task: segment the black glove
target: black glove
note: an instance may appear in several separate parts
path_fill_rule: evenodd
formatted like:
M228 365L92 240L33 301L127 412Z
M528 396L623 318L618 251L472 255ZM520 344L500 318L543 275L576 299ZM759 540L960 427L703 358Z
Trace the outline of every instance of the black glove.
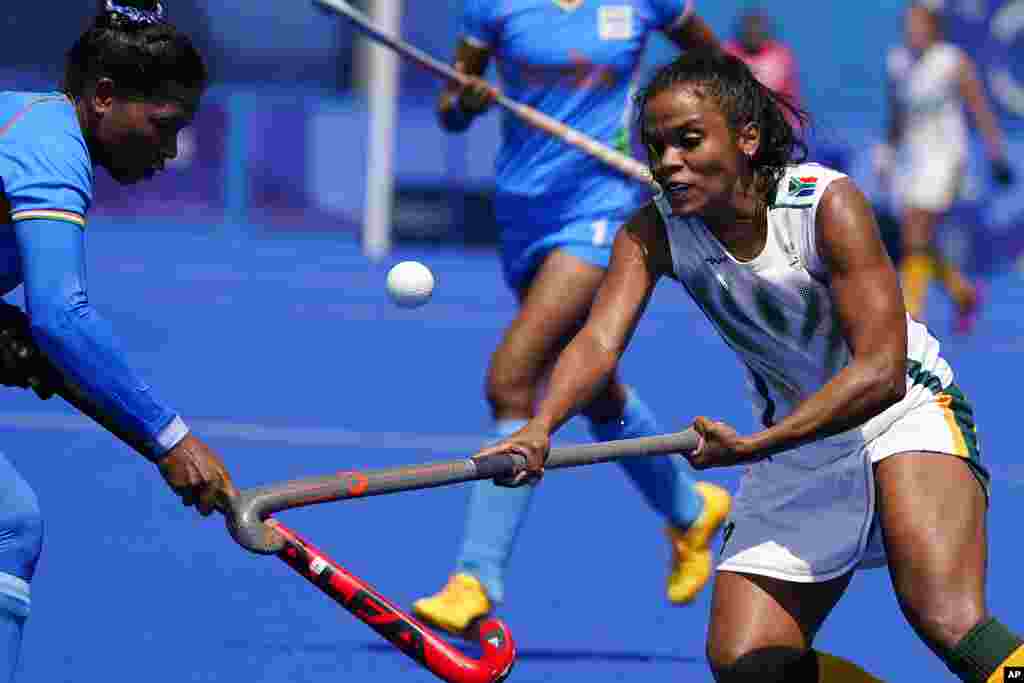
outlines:
M1006 187L1014 183L1014 173L1013 169L1005 159L996 159L991 162L991 172L993 180L999 187Z
M63 382L62 378L41 352L31 336L28 317L19 307L0 301L0 384L32 389L42 400L49 399Z

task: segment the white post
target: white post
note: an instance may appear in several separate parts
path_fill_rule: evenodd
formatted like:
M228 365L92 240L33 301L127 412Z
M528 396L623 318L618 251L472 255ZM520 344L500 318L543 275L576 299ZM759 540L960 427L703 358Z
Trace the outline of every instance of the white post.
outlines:
M364 91L368 100L369 126L366 183L366 197L362 238L364 254L372 260L380 260L389 253L391 245L391 225L394 194L393 160L397 112L399 69L399 57L387 48L362 38L365 69ZM375 24L385 31L396 35L400 33L402 0L370 0L370 15Z

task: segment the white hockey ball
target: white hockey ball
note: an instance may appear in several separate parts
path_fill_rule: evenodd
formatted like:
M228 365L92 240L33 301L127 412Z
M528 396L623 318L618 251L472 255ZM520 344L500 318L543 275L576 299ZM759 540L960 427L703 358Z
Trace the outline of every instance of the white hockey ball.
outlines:
M396 305L406 308L414 308L425 304L431 297L435 282L432 272L422 263L415 261L403 261L392 267L388 273L386 283L388 295Z

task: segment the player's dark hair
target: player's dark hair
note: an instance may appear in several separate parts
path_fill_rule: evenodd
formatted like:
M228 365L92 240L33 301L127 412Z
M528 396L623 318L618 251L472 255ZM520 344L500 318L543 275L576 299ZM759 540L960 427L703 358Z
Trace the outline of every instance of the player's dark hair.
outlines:
M203 58L190 39L166 20L165 3L160 0L99 0L99 12L92 25L75 43L68 53L63 88L68 95L78 96L101 78L110 78L118 90L125 95L146 97L158 93L162 84L173 83L200 90L207 84L208 74Z
M750 159L757 189L769 199L774 196L775 188L787 165L806 161L808 149L801 132L807 125L809 118L806 112L785 96L774 92L759 81L744 62L735 57L713 49L688 50L674 61L660 68L637 98L641 139L646 150L650 149L645 138L645 115L647 103L655 96L677 85L693 85L700 93L715 100L735 134L751 121L759 126L760 143L757 153ZM791 119L799 124L799 129L791 123Z

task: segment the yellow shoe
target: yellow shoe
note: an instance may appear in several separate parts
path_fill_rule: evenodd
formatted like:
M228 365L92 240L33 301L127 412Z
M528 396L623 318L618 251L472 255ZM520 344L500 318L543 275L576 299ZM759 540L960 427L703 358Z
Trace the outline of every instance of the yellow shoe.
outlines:
M445 587L435 595L417 600L413 604L413 611L416 616L430 625L441 629L454 635L465 635L474 622L490 614L491 604L483 586L476 577L465 573L453 574Z
M671 570L667 583L667 594L669 601L675 604L683 604L691 602L703 588L711 576L712 559L709 544L711 538L728 516L731 506L731 499L727 491L716 485L705 482L698 482L694 486L705 501L700 517L686 531L669 525L666 531L673 549Z

